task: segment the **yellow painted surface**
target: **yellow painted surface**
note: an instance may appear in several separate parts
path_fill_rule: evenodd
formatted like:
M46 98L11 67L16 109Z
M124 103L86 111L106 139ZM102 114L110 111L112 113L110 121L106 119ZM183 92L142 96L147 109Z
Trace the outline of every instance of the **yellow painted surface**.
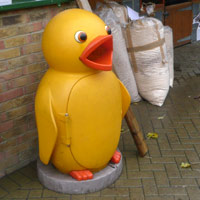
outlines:
M50 67L44 76L39 86L36 97L35 107L37 124L39 139L39 152L41 161L46 165L50 160L62 173L67 173L73 170L77 170L88 169L92 171L96 171L106 166L116 150L119 141L122 117L127 110L130 103L130 97L127 91L122 84L111 71L101 71L92 69L83 64L79 59L82 52L85 48L92 40L100 35L106 35L105 24L98 17L91 13L76 9L65 11L56 16L50 23L44 33L43 38L43 48L45 57ZM74 39L74 33L78 30L83 30L88 33L88 40L83 44L77 43ZM82 15L80 20L76 21L78 15ZM88 19L91 23L87 22Z
M105 23L97 16L87 11L80 9L71 9L60 13L53 18L48 24L43 34L42 47L45 58L50 66L55 69L58 70L66 71L74 73L84 73L91 72L91 69L84 65L79 59L79 58L83 51L88 45L92 40L99 36L103 35L107 35L105 28ZM78 43L74 38L76 31L82 31L86 32L88 40L83 43ZM92 70L94 72L96 70Z

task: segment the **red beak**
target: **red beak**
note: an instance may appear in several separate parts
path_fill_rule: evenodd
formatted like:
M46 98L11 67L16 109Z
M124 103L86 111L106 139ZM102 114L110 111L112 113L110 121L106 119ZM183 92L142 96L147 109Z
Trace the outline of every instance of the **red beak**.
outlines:
M99 36L92 41L85 49L80 57L80 59L83 63L89 67L99 70L108 71L112 70L112 64L113 48L113 44L112 35L108 35L106 36Z

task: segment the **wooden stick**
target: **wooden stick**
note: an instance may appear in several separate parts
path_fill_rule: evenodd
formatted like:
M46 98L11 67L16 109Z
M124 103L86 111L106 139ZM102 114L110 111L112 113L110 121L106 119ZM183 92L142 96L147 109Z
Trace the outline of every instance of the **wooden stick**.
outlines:
M77 3L79 8L87 10L91 12L92 12L91 6L90 5L88 1L86 0L76 0Z
M133 138L137 148L140 156L143 157L145 156L148 151L148 148L143 136L142 132L141 131L137 121L132 111L131 107L130 106L125 116L125 119L129 128L131 134Z

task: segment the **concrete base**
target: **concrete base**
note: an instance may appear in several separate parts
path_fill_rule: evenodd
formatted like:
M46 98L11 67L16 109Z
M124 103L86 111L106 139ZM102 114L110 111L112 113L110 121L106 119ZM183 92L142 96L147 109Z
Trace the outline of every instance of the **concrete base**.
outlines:
M37 165L38 177L41 183L47 188L54 191L63 193L74 194L82 194L99 191L100 190L107 187L117 180L120 175L122 171L123 164L122 163L122 158L119 164L115 164L109 163L107 167L100 171L96 173L94 173L94 178L90 180L82 181L78 181L74 179L70 176L66 174L63 174L56 169L52 164L46 165L44 165L38 158Z

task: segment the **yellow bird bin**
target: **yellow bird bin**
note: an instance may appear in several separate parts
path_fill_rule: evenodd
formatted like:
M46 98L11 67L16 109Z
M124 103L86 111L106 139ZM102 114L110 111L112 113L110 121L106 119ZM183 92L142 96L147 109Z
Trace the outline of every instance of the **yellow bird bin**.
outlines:
M119 142L122 119L128 108L130 103L130 97L126 89L123 85L116 77L112 71L112 58L113 50L111 30L101 19L91 12L79 9L71 9L62 12L55 16L48 24L43 34L42 45L44 56L49 66L49 68L42 79L39 86L36 96L35 104L36 118L39 140L39 152L40 160L45 164L51 163L60 171L64 173L68 173L74 178L78 180L85 180L93 178L93 173L102 169L107 165L110 160L115 163L119 162L121 158L121 154L116 151Z

